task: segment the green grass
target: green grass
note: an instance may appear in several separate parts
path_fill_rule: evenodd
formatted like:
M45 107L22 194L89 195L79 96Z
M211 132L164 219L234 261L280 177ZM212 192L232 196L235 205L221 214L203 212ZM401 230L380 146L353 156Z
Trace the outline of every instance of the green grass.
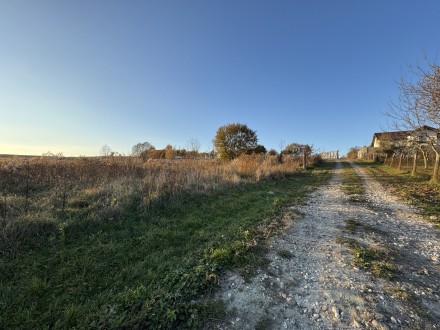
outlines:
M376 276L391 279L396 271L396 266L392 262L389 256L387 251L383 249L371 247L367 247L357 246L352 252L354 259L354 264L357 266L368 270Z
M397 269L390 254L390 251L384 247L374 247L360 244L359 242L354 239L345 237L337 237L336 242L350 248L353 259L353 264L357 267L370 271L374 276L390 279L393 277Z
M364 185L362 180L356 173L352 166L347 162L341 162L343 167L342 176L342 189L347 196L348 196L350 201L355 202L362 202L365 191Z
M300 205L308 193L328 181L333 164L325 164L321 167L279 179L275 179L210 193L188 194L184 196L161 199L147 210L139 208L140 196L135 195L117 220L111 221L97 221L90 219L88 214L78 213L75 218L67 219L58 226L57 232L41 237L41 242L32 249L12 255L2 254L0 261L0 328L36 329L51 328L56 329L79 328L188 328L200 326L205 318L223 313L221 305L205 299L217 286L220 274L224 269L234 267L250 272L259 262L263 262L264 238L278 232L283 226L283 215L287 205Z

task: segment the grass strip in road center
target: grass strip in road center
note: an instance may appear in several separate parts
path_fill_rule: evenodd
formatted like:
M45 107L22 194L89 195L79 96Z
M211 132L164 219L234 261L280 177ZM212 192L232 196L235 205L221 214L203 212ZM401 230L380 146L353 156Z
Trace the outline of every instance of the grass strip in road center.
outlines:
M365 188L362 179L356 172L349 162L341 162L342 166L342 175L341 173L342 181L342 189L344 193L348 196L350 201L355 202L360 202L364 201Z

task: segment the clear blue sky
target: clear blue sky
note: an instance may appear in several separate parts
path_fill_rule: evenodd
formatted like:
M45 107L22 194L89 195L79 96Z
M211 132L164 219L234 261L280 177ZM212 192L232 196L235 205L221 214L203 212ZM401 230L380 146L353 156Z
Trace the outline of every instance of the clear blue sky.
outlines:
M129 153L135 143L147 141L162 149L166 144L186 148L191 138L198 138L204 151L212 148L211 142L218 127L228 123L240 122L257 131L259 142L269 148L279 149L282 141L285 145L291 142L309 143L319 150L340 150L343 154L352 146L370 144L372 134L386 125L386 118L382 114L397 94L396 81L409 64L414 64L426 54L434 59L440 52L440 1L362 0L279 0L121 1L101 0L57 1L0 0L0 153L40 154L49 150L67 155L96 155L105 143L118 152Z

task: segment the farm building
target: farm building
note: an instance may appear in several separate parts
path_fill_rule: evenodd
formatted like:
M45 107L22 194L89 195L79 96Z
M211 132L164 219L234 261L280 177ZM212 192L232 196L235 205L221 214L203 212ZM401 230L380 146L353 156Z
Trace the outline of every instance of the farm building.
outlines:
M371 160L376 159L384 153L386 149L391 150L401 147L407 147L414 143L421 145L428 145L428 142L438 143L440 140L440 130L429 126L424 126L418 129L403 131L386 132L374 133L370 146L363 146L358 152L358 158Z

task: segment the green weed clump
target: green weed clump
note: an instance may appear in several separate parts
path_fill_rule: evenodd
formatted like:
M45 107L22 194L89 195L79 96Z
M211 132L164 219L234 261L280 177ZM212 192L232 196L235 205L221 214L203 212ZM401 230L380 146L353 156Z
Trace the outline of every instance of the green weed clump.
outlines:
M344 245L350 248L353 259L353 263L355 266L369 271L376 276L389 279L393 277L397 269L390 254L390 251L383 247L374 247L363 245L354 239L345 237L338 237L336 240L338 244Z
M365 188L363 183L362 178L357 175L354 169L350 164L346 162L342 162L343 166L342 179L342 189L347 196L348 196L350 201L355 202L360 202L364 201Z
M396 266L392 263L387 251L382 249L369 247L356 247L352 252L354 259L354 264L359 267L366 269L372 272L376 276L391 279L393 276L396 271Z

